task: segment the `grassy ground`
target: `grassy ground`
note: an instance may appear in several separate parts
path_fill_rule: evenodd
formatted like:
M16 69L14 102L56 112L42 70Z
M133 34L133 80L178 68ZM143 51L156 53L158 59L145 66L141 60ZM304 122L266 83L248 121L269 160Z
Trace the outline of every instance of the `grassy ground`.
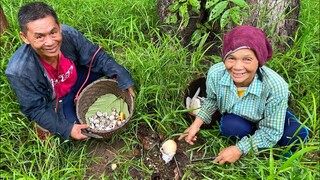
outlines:
M91 40L104 46L111 55L131 72L136 83L135 88L137 97L135 103L135 113L128 131L111 139L110 143L120 140L124 141L126 146L120 150L120 154L132 153L135 146L140 144L135 134L138 122L147 122L154 130L165 133L166 138L176 138L188 125L183 104L183 93L188 82L195 78L194 74L206 74L199 69L203 69L202 59L209 59L213 62L221 61L215 56L205 56L202 51L191 52L181 46L178 40L160 32L156 14L156 4L154 0L141 0L137 1L125 0L120 1L94 0L76 1L56 0L47 2L52 5L57 12L61 22L75 27ZM286 153L287 149L267 149L263 154L269 154L267 159L264 155L250 154L234 164L222 165L211 163L201 163L192 165L187 168L183 178L188 180L192 174L201 179L319 179L319 122L319 85L319 19L319 2L311 0L302 0L301 15L300 19L301 25L294 39L295 43L286 53L276 53L272 61L266 64L282 75L289 83L292 94L292 102L290 106L301 121L308 126L312 135L308 143L303 145L301 150L297 152L289 159L283 159L280 155ZM0 37L4 43L0 50L0 115L0 179L82 179L86 173L90 159L87 152L88 141L74 142L51 138L47 144L41 143L32 129L32 125L21 113L15 96L10 87L4 74L9 59L22 42L18 37L17 12L19 7L27 1L23 0L0 0L2 6L10 24L7 34ZM132 179L128 172L133 168L149 177L153 173L140 160L119 155L115 161L122 167L101 179ZM227 139L220 136L218 129L212 130L201 130L200 135L208 142L189 150L203 150L208 155L216 154L223 148L232 144Z

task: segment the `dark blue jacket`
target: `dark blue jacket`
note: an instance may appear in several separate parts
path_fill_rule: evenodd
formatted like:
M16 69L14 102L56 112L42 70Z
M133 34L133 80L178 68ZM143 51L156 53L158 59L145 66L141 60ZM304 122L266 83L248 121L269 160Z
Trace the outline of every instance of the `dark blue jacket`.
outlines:
M18 99L22 111L27 117L29 119L34 121L44 128L55 134L65 138L69 138L73 124L67 121L63 115L62 106L58 105L58 111L55 113L55 98L56 96L54 92L48 76L36 53L30 45L24 44L12 55L5 72L8 79ZM62 25L62 34L63 38L62 42L61 51L65 56L67 58L71 59L77 65L83 65L89 67L92 56L99 47L86 39L82 34L72 27L66 25ZM131 75L124 67L120 65L112 58L101 49L94 60L91 71L96 72L100 72L104 74L108 77L117 77L118 84L121 89L126 89L133 85L133 81Z

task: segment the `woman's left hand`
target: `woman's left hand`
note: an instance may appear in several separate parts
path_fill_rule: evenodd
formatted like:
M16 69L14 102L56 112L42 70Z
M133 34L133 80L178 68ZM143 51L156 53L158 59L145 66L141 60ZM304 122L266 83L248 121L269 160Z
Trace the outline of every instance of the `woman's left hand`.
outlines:
M228 147L222 150L219 154L215 159L214 162L216 162L220 164L225 164L226 162L230 163L234 163L235 162L240 158L243 153L235 146L232 146Z
M135 97L135 94L133 90L133 87L132 86L128 88L128 92L132 95L131 96Z

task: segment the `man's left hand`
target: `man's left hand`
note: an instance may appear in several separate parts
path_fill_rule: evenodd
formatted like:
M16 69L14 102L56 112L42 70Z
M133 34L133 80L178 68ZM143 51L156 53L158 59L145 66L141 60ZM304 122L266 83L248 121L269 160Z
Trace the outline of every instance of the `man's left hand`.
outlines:
M135 97L135 94L133 90L133 87L132 86L128 88L128 92L134 97Z
M214 162L216 162L220 164L225 164L226 162L230 163L234 163L235 162L240 158L243 153L235 146L232 146L228 147L222 150L219 154L215 159Z

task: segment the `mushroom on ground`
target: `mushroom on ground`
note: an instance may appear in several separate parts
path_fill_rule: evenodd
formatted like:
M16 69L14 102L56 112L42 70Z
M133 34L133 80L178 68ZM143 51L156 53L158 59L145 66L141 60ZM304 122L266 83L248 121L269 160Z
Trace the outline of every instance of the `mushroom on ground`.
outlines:
M162 154L162 158L165 162L166 163L170 162L176 153L177 148L177 144L176 143L174 140L168 140L164 142L161 147L160 150Z
M165 141L162 145L162 148L164 153L169 154L176 153L177 147L177 145L175 141L173 140L169 140Z

